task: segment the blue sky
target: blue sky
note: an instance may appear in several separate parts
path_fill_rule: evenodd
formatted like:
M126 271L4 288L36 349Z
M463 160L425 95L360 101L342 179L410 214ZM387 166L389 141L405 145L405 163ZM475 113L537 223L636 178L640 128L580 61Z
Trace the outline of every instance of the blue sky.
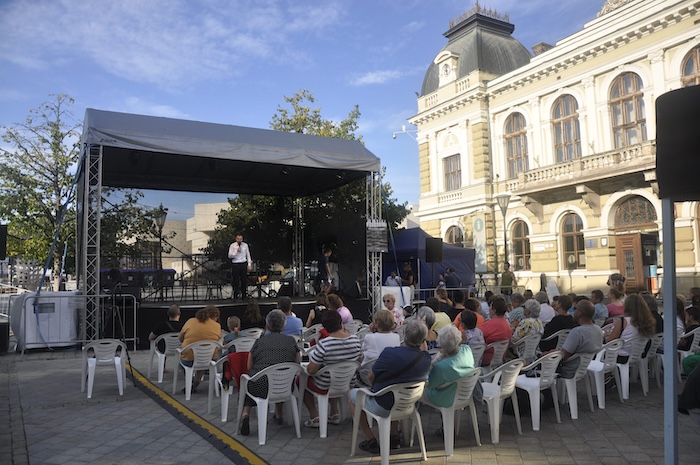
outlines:
M417 203L419 191L416 141L406 135L392 136L417 109L415 92L420 91L425 70L447 41L443 36L449 22L474 6L473 0L105 0L94 2L82 0L0 0L0 126L22 122L30 110L51 99L50 94L66 93L76 100L72 113L81 121L86 107L262 128L267 128L282 98L305 88L313 92L325 118L342 120L356 103L362 113L359 130L368 149L380 157L399 202ZM601 10L604 0L480 0L481 6L509 14L515 29L514 36L528 48L542 41L552 44L578 30ZM209 194L148 193L144 205L157 206L160 201L170 209L172 219L192 216L194 203L226 200Z

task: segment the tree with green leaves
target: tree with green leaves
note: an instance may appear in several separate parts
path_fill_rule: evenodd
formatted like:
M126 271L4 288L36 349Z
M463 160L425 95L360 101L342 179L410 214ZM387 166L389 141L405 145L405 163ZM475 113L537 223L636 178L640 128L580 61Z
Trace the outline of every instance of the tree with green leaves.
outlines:
M4 131L3 141L12 147L12 151L0 149L0 218L8 223L8 255L21 256L27 259L44 261L59 225L60 217L64 217L58 243L62 245L75 228L75 214L71 196L75 170L78 159L81 125L69 111L74 99L60 93L51 101L31 110L23 123L0 127ZM54 276L58 279L62 262L63 247L57 245L52 258Z
M0 221L8 224L8 257L21 257L24 261L44 264L57 231L57 243L50 261L55 279L59 278L63 266L70 273L75 255L76 230L75 201L72 190L80 153L81 124L70 111L74 99L64 94L57 94L51 100L30 111L24 122L9 126L0 126L3 131L3 141L11 146L11 150L0 148ZM139 191L104 189L101 225L101 251L105 265L119 262L121 258L137 255L141 249L151 248L152 239L157 236L152 221L152 213L137 205L143 194ZM117 192L125 194L119 201L110 201ZM139 238L146 238L148 245L142 246ZM64 246L67 250L66 257L67 265L63 263ZM59 223L62 216L64 220L59 229Z
M294 213L294 199L286 197L242 195L229 200L231 207L219 216L219 227L210 241L207 253L213 257L226 257L227 246L234 240L236 232L243 232L251 245L254 258L267 262L279 261L286 264L291 260ZM366 182L360 179L320 195L301 198L304 214L306 256L316 257L324 245L333 248L334 256L342 261L360 253L364 256ZM358 105L354 107L341 122L324 119L319 108L311 108L316 99L309 90L302 90L290 97L283 97L288 107L279 106L276 114L272 116L271 128L275 130L361 141L361 136L356 135L360 113ZM406 204L397 204L391 186L387 183L382 186L384 203L383 214L389 225L395 229L407 214Z

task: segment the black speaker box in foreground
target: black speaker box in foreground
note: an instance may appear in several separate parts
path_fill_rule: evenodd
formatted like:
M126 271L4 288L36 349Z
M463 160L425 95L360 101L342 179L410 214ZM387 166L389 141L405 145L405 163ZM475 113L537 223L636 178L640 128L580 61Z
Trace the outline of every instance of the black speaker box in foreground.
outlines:
M443 258L443 242L441 238L426 238L426 262L431 263L437 263L442 262Z
M675 201L692 200L700 200L700 182L696 176L700 175L700 86L691 86L666 93L658 97L656 104L657 134L656 139L656 176L659 188L659 198L670 198Z
M6 250L7 240L8 226L6 225L0 225L0 260L5 260L6 258Z

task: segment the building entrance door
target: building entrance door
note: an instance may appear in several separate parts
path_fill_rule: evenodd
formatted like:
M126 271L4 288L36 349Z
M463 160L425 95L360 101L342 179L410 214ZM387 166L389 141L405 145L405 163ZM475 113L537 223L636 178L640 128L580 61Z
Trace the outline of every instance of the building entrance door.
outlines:
M642 246L641 233L621 235L617 237L616 244L617 267L626 279L625 285L628 293L647 289L644 280L642 254Z
M628 293L641 291L656 292L656 267L658 260L658 233L651 233L647 234L639 233L634 233L630 234L624 234L617 237L616 255L618 268L626 278L626 289Z

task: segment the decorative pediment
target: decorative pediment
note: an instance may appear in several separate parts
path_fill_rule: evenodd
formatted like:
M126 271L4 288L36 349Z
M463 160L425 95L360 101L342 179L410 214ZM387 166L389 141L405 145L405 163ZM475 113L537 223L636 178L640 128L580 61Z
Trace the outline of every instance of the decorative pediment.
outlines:
M597 15L599 17L612 11L632 1L633 0L607 0L603 6L601 10Z

